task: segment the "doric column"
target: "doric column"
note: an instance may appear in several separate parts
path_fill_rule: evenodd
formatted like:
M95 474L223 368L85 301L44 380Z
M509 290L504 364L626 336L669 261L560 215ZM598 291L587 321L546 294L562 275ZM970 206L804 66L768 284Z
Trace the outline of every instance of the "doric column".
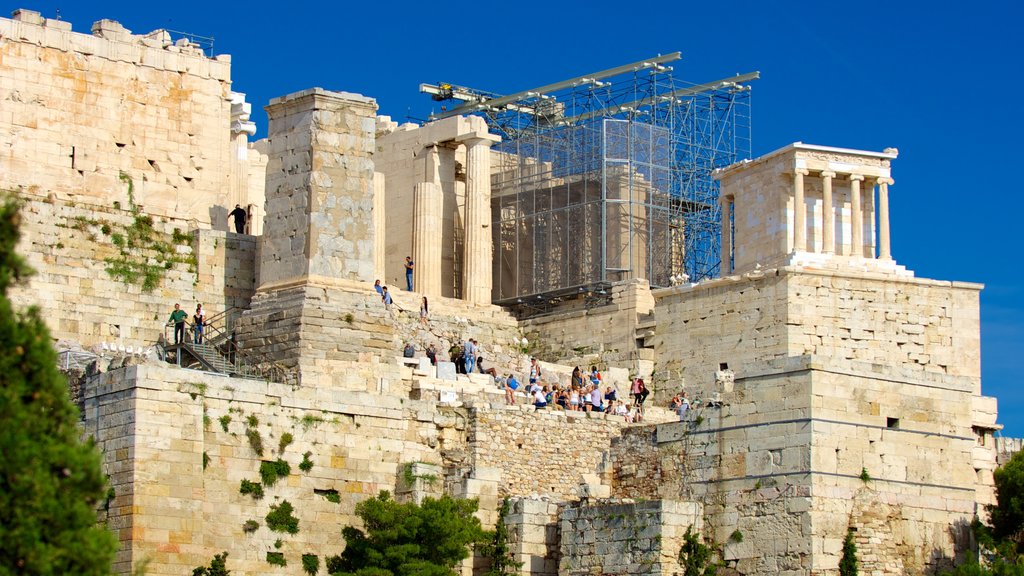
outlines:
M889 178L879 178L877 181L879 189L879 203L878 207L879 215L879 258L887 260L891 259L890 237L889 216L888 191L888 186L895 182Z
M484 138L470 138L463 141L467 150L465 227L463 260L464 270L462 299L478 304L487 304L491 303L492 281L492 242L490 225L491 209L490 168L490 147L493 140Z
M863 228L863 213L861 201L861 183L864 179L864 176L856 174L850 174L851 192L852 231L851 246L851 255L861 257L864 255Z
M721 248L720 275L724 276L732 272L732 219L731 215L732 209L732 197L728 196L720 196L721 212Z
M432 146L427 156L425 180L414 185L413 224L413 244L412 255L415 263L414 284L416 291L432 297L441 295L441 266L442 211L443 201L439 175L439 158L436 146Z
M835 224L834 219L834 213L832 183L832 179L836 176L835 172L827 171L822 171L821 175L823 183L823 205L822 209L823 213L823 249L823 253L828 254L834 253L835 240L834 233Z
M794 251L806 251L806 207L804 199L804 176L808 174L808 170L799 168L794 170L794 208L795 212L794 223Z

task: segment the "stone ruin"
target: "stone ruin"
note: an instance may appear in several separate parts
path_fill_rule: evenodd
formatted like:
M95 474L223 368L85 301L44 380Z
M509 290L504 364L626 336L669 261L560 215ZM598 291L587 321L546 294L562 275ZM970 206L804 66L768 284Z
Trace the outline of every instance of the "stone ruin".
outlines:
M138 36L107 19L80 35L67 24L21 9L0 22L0 184L24 201L23 249L38 273L14 300L41 305L55 336L97 353L167 344L164 318L175 300L222 312L241 353L270 369L253 378L192 370L149 358L85 373L78 382L84 433L97 439L115 493L102 512L122 543L114 570L125 575L147 562L151 574L184 574L226 549L233 574L301 573L301 554L330 556L343 550L340 527L356 523L355 504L385 489L412 500L442 493L479 499L481 521L493 526L503 499L510 498L509 538L524 575L680 574L678 550L688 527L707 537L734 574L836 574L844 536L853 529L864 573L925 574L949 563L971 547L966 525L994 499L996 400L981 394L978 284L921 279L891 258L888 205L895 149L871 152L796 143L718 172L723 210L721 278L652 290L642 278L616 283L600 301L565 305L545 317L520 320L491 302L493 252L489 228L492 137L479 117L455 117L422 126L393 124L366 96L314 88L272 100L268 139L250 143L249 105L231 88L229 56L212 57L161 30ZM483 343L486 359L502 373L525 373L531 353L542 358L546 381L566 384L572 365L600 365L608 383L626 395L630 375L648 376L655 390L645 422L504 404L503 392L487 374L456 375L450 363L399 359L402 344L449 346L472 336ZM415 256L417 292L393 291L398 309L386 312L372 286L375 278L400 287L402 257ZM258 481L260 464L285 459L293 470L258 499L239 492L242 480ZM292 502L301 530L292 536L273 532L263 521L272 504ZM680 388L700 401L682 422L664 406ZM230 232L226 213L237 203L250 210L248 234ZM135 232L148 215L151 239L128 250L115 237ZM132 262L155 281L146 287L123 274ZM423 326L416 315L422 295L431 298L431 320ZM286 568L267 565L267 552L284 554ZM484 567L473 558L462 567L467 576Z

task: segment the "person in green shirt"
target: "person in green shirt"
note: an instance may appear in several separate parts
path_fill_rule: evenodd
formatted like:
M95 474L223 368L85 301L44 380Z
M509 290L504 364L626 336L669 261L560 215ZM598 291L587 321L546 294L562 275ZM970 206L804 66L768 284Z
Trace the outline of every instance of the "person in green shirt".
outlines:
M184 341L185 333L185 322L187 318L187 313L180 308L180 304L176 303L174 306L174 310L171 314L168 321L168 325L174 324L175 330L175 344L179 344Z

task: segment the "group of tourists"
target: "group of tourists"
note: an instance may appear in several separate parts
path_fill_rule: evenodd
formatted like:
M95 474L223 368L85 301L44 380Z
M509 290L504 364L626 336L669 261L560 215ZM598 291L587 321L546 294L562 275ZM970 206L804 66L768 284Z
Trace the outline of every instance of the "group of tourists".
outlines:
M188 319L188 313L181 309L180 304L176 303L166 325L174 327L174 343L179 344L184 343L186 331L186 323ZM205 313L202 309L202 304L197 304L195 313L192 317L192 322L191 327L193 334L193 343L199 344L203 343L204 329L206 325L206 320Z

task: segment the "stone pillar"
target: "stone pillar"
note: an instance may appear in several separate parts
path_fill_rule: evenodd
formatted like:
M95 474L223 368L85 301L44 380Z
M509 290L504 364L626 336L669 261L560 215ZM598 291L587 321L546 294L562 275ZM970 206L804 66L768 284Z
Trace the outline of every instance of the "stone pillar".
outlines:
M466 191L466 214L463 259L464 268L462 298L476 304L487 304L491 303L492 283L492 238L490 226L491 210L490 169L490 153L491 139L475 137L463 141L467 148Z
M836 176L835 172L827 171L822 171L821 175L823 182L823 205L822 209L823 213L823 253L828 254L834 253L835 240L834 233L835 226L832 184L832 179Z
M732 208L733 200L731 196L720 196L721 210L721 248L720 275L724 276L732 272Z
M891 258L889 215L888 192L888 186L894 182L891 178L879 178L877 181L879 189L879 202L878 206L879 216L879 259L890 260Z
M800 252L806 251L806 207L804 197L804 176L808 174L808 170L799 168L794 170L794 245L793 250Z
M373 183L374 188L373 207L374 241L374 277L384 282L385 278L386 234L386 179L384 174L380 172L375 172Z
M414 284L416 291L431 297L441 296L441 261L442 205L443 201L441 187L433 182L421 182L414 185L413 226L413 248L412 255L415 263Z
M261 286L297 283L314 279L321 283L339 279L373 283L375 265L373 208L374 202L374 167L372 157L374 149L376 102L361 95L333 92L314 88L272 100L266 108L269 120L269 132L266 198L267 211L260 265Z
M863 226L863 213L861 199L861 183L864 179L864 176L856 174L850 174L851 192L852 231L851 246L851 255L859 257L864 257Z

